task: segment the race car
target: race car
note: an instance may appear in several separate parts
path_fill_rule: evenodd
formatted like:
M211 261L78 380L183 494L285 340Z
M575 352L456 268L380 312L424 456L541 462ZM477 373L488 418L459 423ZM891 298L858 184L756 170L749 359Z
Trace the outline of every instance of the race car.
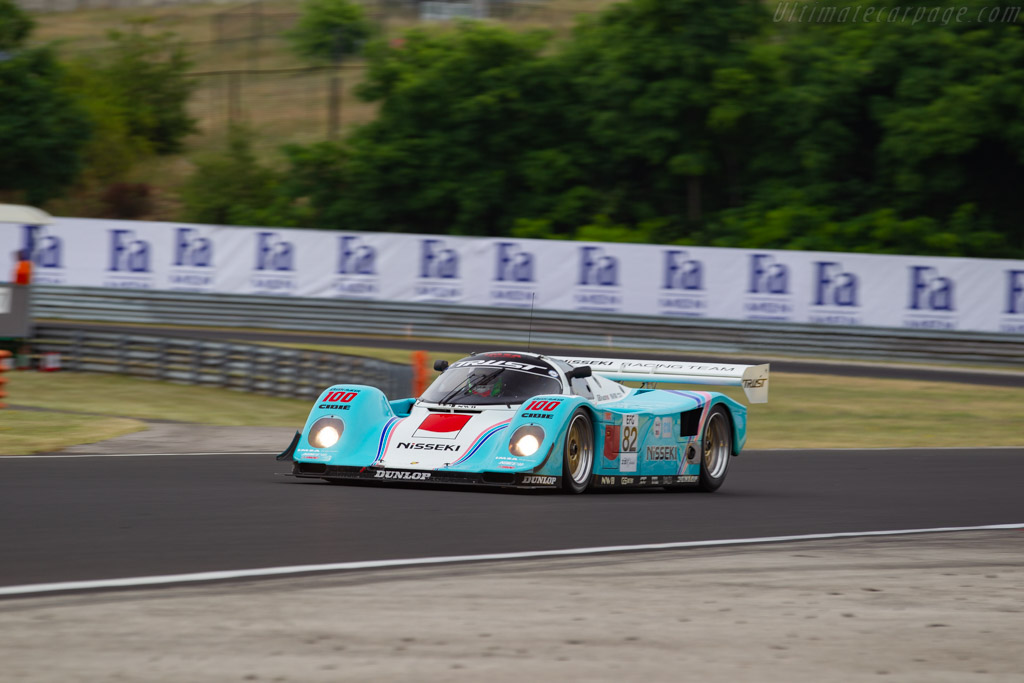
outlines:
M750 403L767 402L770 366L549 356L517 351L496 351L471 355L451 364L438 360L433 368L441 373L420 397L389 400L377 387L341 383L323 390L304 425L278 460L293 460L292 476L342 483L354 480L477 485L534 489L562 489L573 494L600 487L659 487L716 491L725 480L731 457L739 454L747 438L747 407L720 393L682 388L658 389L657 385L740 385ZM638 388L620 382L640 383Z

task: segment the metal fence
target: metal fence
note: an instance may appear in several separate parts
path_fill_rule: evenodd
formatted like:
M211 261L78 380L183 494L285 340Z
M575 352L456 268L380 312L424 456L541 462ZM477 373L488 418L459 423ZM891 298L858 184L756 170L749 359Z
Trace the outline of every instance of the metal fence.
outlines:
M714 354L739 354L756 358L775 356L980 364L1024 368L1024 340L1020 336L981 333L693 319L563 311L535 311L450 305L217 294L37 286L33 301L36 319L265 329L416 338L442 338L480 341L505 347L525 345L529 340L538 345L602 347L612 349L662 350Z
M410 396L413 371L410 366L355 356L248 344L199 340L181 337L128 335L92 330L64 329L58 326L39 325L33 343L35 353L57 352L61 354L61 365L67 370L116 373L189 384L206 385L281 397L314 398L325 388L335 383L350 383L376 386L393 398Z

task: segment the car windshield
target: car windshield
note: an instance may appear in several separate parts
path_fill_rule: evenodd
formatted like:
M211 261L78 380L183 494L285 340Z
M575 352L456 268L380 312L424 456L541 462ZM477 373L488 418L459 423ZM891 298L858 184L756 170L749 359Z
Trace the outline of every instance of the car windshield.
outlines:
M527 367L512 367L491 364L499 361L470 358L456 363L443 372L421 397L423 401L442 404L477 405L520 404L536 395L562 393L561 383L551 368L525 363L508 363Z

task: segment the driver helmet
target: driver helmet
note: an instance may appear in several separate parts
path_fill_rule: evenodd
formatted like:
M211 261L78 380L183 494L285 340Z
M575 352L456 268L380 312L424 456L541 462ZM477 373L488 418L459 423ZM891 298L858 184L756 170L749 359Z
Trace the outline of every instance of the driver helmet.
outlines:
M472 385L471 392L476 395L486 397L496 397L501 395L504 387L504 382L501 377L497 377L492 380L483 383Z

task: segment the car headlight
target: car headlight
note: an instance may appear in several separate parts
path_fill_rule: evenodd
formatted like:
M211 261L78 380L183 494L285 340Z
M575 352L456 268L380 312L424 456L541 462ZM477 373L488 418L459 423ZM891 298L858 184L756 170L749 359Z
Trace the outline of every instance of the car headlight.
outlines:
M545 436L544 432L539 426L531 425L524 425L516 430L511 437L509 445L509 450L513 455L525 457L531 456L537 452L541 445Z
M311 446L318 448L329 448L335 445L339 440L344 431L344 424L341 419L333 417L324 417L317 420L312 426L309 431L308 440Z

